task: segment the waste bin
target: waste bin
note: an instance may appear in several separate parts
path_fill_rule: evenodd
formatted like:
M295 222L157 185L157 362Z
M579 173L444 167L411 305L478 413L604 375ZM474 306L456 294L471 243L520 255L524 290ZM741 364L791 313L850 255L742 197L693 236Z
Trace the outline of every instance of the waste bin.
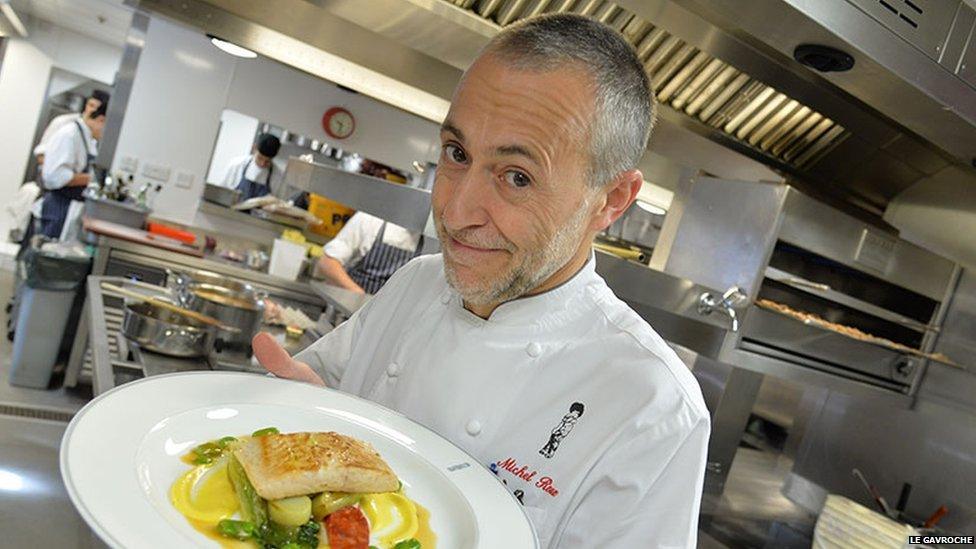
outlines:
M58 250L32 249L24 253L25 278L18 304L9 381L13 385L35 388L47 388L56 362L61 344L76 296L90 270L91 261L89 257Z

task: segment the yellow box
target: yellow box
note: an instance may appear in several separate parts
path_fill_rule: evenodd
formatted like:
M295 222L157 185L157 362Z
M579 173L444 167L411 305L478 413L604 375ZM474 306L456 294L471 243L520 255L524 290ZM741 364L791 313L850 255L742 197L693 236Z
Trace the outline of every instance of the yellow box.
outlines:
M308 212L324 221L320 225L308 227L310 231L329 237L334 237L338 233L345 223L355 212L355 210L344 205L317 194L309 193L309 203Z

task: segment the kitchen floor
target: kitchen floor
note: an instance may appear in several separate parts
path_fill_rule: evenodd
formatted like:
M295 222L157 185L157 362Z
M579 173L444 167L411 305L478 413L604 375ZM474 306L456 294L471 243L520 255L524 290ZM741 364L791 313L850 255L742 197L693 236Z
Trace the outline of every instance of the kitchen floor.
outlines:
M59 389L48 391L11 386L8 382L13 344L4 335L0 340L0 530L3 534L0 547L56 547L82 549L105 548L104 544L95 538L69 500L61 479L58 462L60 442L71 416L89 400L90 395L83 391ZM0 262L0 304L6 306L13 292L14 276L11 262ZM5 311L2 315L5 326L8 316Z
M805 549L810 547L816 517L782 495L781 489L793 465L792 460L783 454L740 447L736 454L722 494L718 497L706 494L703 498L703 507L715 509L712 515L703 516L699 526L699 547L709 549L726 547L735 548L750 548Z

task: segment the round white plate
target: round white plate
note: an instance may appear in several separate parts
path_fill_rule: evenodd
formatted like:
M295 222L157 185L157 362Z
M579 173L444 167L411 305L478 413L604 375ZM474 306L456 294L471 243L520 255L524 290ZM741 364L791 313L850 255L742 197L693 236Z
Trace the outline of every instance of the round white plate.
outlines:
M99 396L78 412L66 430L60 453L61 472L68 494L84 519L107 544L116 548L219 546L196 531L169 502L168 492L173 481L189 467L178 458L200 443L224 436L247 434L264 427L275 426L283 432L310 431L334 431L370 442L402 480L410 497L428 509L439 549L538 548L535 532L518 503L486 468L460 449L428 429L395 412L368 401L333 390L265 376L227 372L190 372L152 377L129 383Z

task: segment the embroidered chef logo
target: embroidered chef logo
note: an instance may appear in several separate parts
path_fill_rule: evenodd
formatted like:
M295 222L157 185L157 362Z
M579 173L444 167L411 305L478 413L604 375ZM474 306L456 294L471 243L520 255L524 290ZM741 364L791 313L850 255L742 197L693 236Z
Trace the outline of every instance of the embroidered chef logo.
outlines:
M569 434L573 429L584 411L584 405L579 402L574 402L569 408L569 412L565 414L559 424L552 430L548 441L538 453L550 460L557 450L560 444Z

